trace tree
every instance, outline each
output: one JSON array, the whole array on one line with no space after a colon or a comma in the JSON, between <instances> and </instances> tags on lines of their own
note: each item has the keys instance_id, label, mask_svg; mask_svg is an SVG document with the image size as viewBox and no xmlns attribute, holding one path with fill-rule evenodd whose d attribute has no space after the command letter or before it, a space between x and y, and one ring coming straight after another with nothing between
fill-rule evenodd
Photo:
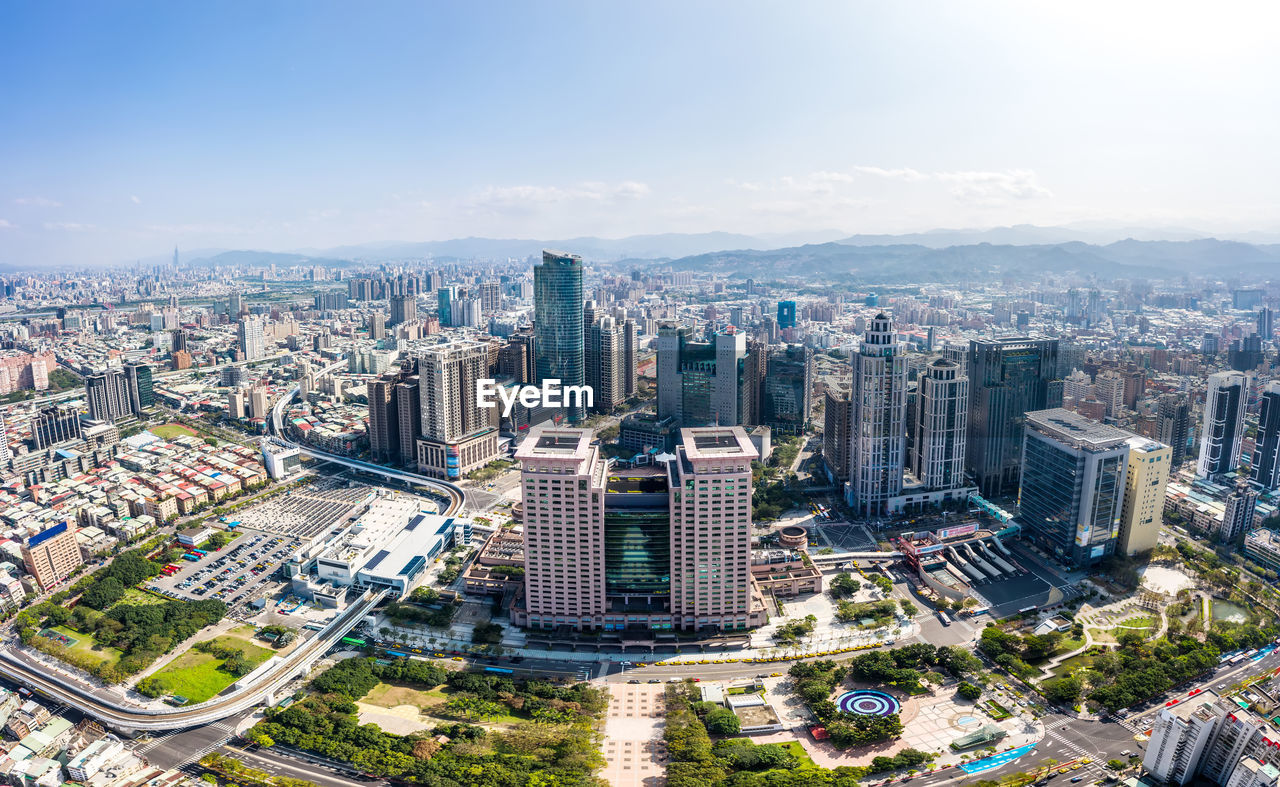
<instances>
[{"instance_id":1,"label":"tree","mask_svg":"<svg viewBox=\"0 0 1280 787\"><path fill-rule=\"evenodd\" d=\"M903 614L909 617L914 617L919 611L917 606L909 600L903 599L900 602Z\"/></svg>"},{"instance_id":2,"label":"tree","mask_svg":"<svg viewBox=\"0 0 1280 787\"><path fill-rule=\"evenodd\" d=\"M858 588L858 582L854 581L849 572L842 572L832 579L828 585L828 589L832 596L836 598L845 598L854 595Z\"/></svg>"},{"instance_id":3,"label":"tree","mask_svg":"<svg viewBox=\"0 0 1280 787\"><path fill-rule=\"evenodd\" d=\"M712 734L723 736L737 734L741 728L740 721L734 712L727 708L718 707L707 714L705 721L707 731Z\"/></svg>"},{"instance_id":4,"label":"tree","mask_svg":"<svg viewBox=\"0 0 1280 787\"><path fill-rule=\"evenodd\" d=\"M1043 687L1045 697L1052 702L1069 705L1078 701L1082 694L1082 681L1077 677L1073 675L1063 677L1047 683Z\"/></svg>"},{"instance_id":5,"label":"tree","mask_svg":"<svg viewBox=\"0 0 1280 787\"><path fill-rule=\"evenodd\" d=\"M982 691L980 687L974 684L965 681L960 683L957 689L957 694L961 697L975 702L981 695Z\"/></svg>"}]
</instances>

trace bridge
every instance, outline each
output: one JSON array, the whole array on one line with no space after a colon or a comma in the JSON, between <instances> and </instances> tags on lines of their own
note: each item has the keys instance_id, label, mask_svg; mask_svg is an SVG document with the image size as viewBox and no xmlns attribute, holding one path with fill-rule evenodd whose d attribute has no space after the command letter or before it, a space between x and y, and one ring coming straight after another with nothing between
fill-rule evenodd
<instances>
[{"instance_id":1,"label":"bridge","mask_svg":"<svg viewBox=\"0 0 1280 787\"><path fill-rule=\"evenodd\" d=\"M384 599L385 591L367 591L364 595L274 666L268 667L248 685L234 687L230 692L196 705L176 708L151 708L128 701L117 688L93 686L62 670L51 668L23 650L12 646L0 648L0 676L60 703L72 706L119 731L130 734L176 730L213 723L275 699L276 695L295 678L304 675L313 663L341 639ZM271 426L278 439L290 446L298 448L301 454L393 480L428 488L447 501L441 513L447 516L460 513L464 503L464 491L456 485L408 471L395 469L331 454L289 441L283 436L282 421L283 409L300 389L296 386L280 398L273 409ZM324 368L320 375L328 374L342 363Z\"/></svg>"},{"instance_id":2,"label":"bridge","mask_svg":"<svg viewBox=\"0 0 1280 787\"><path fill-rule=\"evenodd\" d=\"M887 561L893 561L903 558L902 552L894 551L874 551L870 552L850 552L829 554L825 555L819 554L813 554L808 557L816 565L836 565L856 560Z\"/></svg>"}]
</instances>

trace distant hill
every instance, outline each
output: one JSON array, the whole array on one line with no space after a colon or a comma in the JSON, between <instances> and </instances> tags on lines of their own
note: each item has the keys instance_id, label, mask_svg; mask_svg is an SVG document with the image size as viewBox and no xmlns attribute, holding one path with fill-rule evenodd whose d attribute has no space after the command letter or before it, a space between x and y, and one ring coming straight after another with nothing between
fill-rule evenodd
<instances>
[{"instance_id":1,"label":"distant hill","mask_svg":"<svg viewBox=\"0 0 1280 787\"><path fill-rule=\"evenodd\" d=\"M326 256L313 256L300 254L249 250L235 250L222 252L211 256L191 259L189 264L204 266L254 266L275 264L284 267L298 265L322 265L328 267L344 267L352 264L350 260Z\"/></svg>"}]
</instances>

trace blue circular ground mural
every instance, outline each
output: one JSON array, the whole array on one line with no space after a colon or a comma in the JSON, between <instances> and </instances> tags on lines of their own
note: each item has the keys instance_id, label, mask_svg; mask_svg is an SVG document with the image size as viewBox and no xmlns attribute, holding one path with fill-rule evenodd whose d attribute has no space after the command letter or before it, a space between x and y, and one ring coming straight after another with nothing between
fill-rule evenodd
<instances>
[{"instance_id":1,"label":"blue circular ground mural","mask_svg":"<svg viewBox=\"0 0 1280 787\"><path fill-rule=\"evenodd\" d=\"M897 713L902 709L898 700L889 694L880 691L870 690L855 690L842 695L834 702L840 711L859 715L872 716L887 716Z\"/></svg>"}]
</instances>

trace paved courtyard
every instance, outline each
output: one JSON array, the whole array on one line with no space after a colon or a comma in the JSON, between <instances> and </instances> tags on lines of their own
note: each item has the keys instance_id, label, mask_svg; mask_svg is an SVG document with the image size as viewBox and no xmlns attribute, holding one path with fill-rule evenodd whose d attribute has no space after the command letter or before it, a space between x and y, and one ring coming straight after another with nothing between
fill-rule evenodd
<instances>
[{"instance_id":1,"label":"paved courtyard","mask_svg":"<svg viewBox=\"0 0 1280 787\"><path fill-rule=\"evenodd\" d=\"M664 782L664 768L665 750L663 740L664 686L656 684L624 685L610 686L612 695L605 726L604 754L607 761L602 776L612 787L656 787Z\"/></svg>"}]
</instances>

